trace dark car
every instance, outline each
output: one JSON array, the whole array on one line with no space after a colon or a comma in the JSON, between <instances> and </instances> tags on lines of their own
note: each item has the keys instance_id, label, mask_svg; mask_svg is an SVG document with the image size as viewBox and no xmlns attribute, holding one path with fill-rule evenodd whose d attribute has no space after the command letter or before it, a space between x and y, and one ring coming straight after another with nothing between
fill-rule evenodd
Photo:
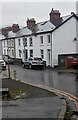
<instances>
[{"instance_id":1,"label":"dark car","mask_svg":"<svg viewBox=\"0 0 78 120\"><path fill-rule=\"evenodd\" d=\"M9 63L10 64L14 64L14 59L12 58L8 55L3 55L3 58L7 65Z\"/></svg>"}]
</instances>

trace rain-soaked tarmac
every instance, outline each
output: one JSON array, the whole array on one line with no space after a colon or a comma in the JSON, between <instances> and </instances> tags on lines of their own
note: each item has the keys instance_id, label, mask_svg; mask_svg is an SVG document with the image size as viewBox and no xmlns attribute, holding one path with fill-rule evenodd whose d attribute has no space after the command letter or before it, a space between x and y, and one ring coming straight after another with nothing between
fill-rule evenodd
<instances>
[{"instance_id":1,"label":"rain-soaked tarmac","mask_svg":"<svg viewBox=\"0 0 78 120\"><path fill-rule=\"evenodd\" d=\"M23 101L17 100L11 103L4 103L3 106L3 117L14 117L15 115L15 118L28 118L26 117L31 118L56 118L58 116L58 112L59 112L61 106L61 102L59 98L60 97L55 97L51 98L40 98L36 99L24 100ZM37 70L23 69L22 66L17 66L13 65L12 67L11 65L11 75L13 78L13 71L16 70L17 74L17 79L23 80L25 82L33 83L38 84L42 84L50 86L48 87L53 87L58 89L63 90L74 95L78 96L78 90L77 92L78 86L78 81L76 81L76 76L75 74L65 73L61 73L61 74L56 71L50 70L46 70L40 71L42 70ZM15 104L15 108L13 105L10 104Z\"/></svg>"},{"instance_id":2,"label":"rain-soaked tarmac","mask_svg":"<svg viewBox=\"0 0 78 120\"><path fill-rule=\"evenodd\" d=\"M59 73L59 72L55 70L56 71L52 70L35 70L25 69L21 67L23 66L18 66L15 65L11 66L11 74L13 78L13 71L16 70L17 74L17 79L19 79L25 82L27 82L37 84L42 84L50 86L48 87L53 87L67 92L72 94L78 96L78 81L76 79L76 74L66 73Z\"/></svg>"}]
</instances>

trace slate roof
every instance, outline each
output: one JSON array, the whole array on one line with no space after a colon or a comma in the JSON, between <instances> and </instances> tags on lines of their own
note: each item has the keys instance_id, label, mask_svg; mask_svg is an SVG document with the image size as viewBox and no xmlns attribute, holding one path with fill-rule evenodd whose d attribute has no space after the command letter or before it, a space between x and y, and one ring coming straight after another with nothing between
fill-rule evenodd
<instances>
[{"instance_id":1,"label":"slate roof","mask_svg":"<svg viewBox=\"0 0 78 120\"><path fill-rule=\"evenodd\" d=\"M16 33L14 33L11 31L9 31L8 34L8 38L13 37L17 36L16 35Z\"/></svg>"},{"instance_id":2,"label":"slate roof","mask_svg":"<svg viewBox=\"0 0 78 120\"><path fill-rule=\"evenodd\" d=\"M50 21L51 20L41 22L34 25L32 28L28 29L27 26L22 28L20 28L20 30L18 32L14 33L11 31L8 33L8 38L15 37L29 36L35 34L41 34L49 32L51 32L56 29L67 21L72 17L74 16L74 17L78 17L78 13L77 15L73 14L72 14L65 16L61 17L61 21L62 20L60 25L58 26L53 25ZM77 19L78 19L78 18L77 18Z\"/></svg>"},{"instance_id":3,"label":"slate roof","mask_svg":"<svg viewBox=\"0 0 78 120\"><path fill-rule=\"evenodd\" d=\"M34 34L34 33L38 34L41 33L39 34L51 31L55 29L56 28L58 28L50 22L50 20L47 21L46 21L35 24L35 26L30 29L27 28L27 26L22 28L16 33L16 37L20 37L21 36ZM73 16L71 13L70 15L64 16L60 19L62 19L62 23L61 24L66 21Z\"/></svg>"},{"instance_id":4,"label":"slate roof","mask_svg":"<svg viewBox=\"0 0 78 120\"><path fill-rule=\"evenodd\" d=\"M0 40L5 39L4 34L3 36L0 32Z\"/></svg>"}]
</instances>

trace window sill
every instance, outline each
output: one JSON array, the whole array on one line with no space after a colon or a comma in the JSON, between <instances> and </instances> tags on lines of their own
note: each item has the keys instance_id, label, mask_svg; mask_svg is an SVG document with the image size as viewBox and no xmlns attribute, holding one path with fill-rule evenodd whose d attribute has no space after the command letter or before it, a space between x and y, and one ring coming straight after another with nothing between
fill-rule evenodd
<instances>
[{"instance_id":1,"label":"window sill","mask_svg":"<svg viewBox=\"0 0 78 120\"><path fill-rule=\"evenodd\" d=\"M42 44L40 44L40 46L45 46Z\"/></svg>"}]
</instances>

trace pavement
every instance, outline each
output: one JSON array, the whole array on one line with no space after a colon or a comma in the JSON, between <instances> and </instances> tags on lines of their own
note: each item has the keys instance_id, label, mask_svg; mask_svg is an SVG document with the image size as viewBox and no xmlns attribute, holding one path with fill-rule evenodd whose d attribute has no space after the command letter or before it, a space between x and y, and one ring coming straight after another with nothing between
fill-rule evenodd
<instances>
[{"instance_id":1,"label":"pavement","mask_svg":"<svg viewBox=\"0 0 78 120\"><path fill-rule=\"evenodd\" d=\"M2 106L3 104L2 111L2 118L58 118L58 115L60 111L62 103L61 102L59 97L49 97L45 98L38 98L28 99L24 99L20 100L20 99L13 101L3 101Z\"/></svg>"}]
</instances>

